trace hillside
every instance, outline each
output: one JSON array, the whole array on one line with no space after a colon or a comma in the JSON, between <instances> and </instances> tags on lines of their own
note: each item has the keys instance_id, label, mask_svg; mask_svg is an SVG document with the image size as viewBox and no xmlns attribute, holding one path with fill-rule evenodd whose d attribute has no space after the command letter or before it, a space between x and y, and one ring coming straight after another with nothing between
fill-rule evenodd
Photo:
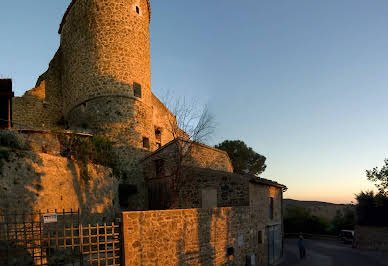
<instances>
[{"instance_id":1,"label":"hillside","mask_svg":"<svg viewBox=\"0 0 388 266\"><path fill-rule=\"evenodd\" d=\"M325 218L329 221L333 219L338 210L344 215L344 211L348 209L354 211L356 206L349 204L337 204L325 202L313 201L302 201L290 199L284 199L284 214L286 218L289 209L295 207L304 208L310 211L312 215Z\"/></svg>"}]
</instances>

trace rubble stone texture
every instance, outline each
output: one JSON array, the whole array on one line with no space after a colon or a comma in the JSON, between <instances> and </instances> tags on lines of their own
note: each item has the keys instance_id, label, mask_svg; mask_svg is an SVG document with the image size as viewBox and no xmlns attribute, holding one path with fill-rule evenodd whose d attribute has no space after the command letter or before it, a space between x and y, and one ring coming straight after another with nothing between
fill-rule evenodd
<instances>
[{"instance_id":1,"label":"rubble stone texture","mask_svg":"<svg viewBox=\"0 0 388 266\"><path fill-rule=\"evenodd\" d=\"M255 254L255 265L267 265L267 243L265 231L267 212L262 208L238 207L230 207L226 208L204 209L190 209L159 211L137 212L123 212L123 232L125 260L125 265L246 265L246 256ZM233 247L233 255L228 255L227 250Z\"/></svg>"},{"instance_id":2,"label":"rubble stone texture","mask_svg":"<svg viewBox=\"0 0 388 266\"><path fill-rule=\"evenodd\" d=\"M149 0L73 0L66 11L60 26L60 46L46 72L39 77L36 87L13 100L13 115L15 128L46 129L67 128L78 131L83 131L104 136L115 142L115 156L119 168L128 173L129 179L120 181L138 186L138 197L131 204L130 209L144 209L146 204L145 199L146 195L144 179L136 164L138 160L158 148L158 143L163 145L172 140L171 123L176 117L151 93L150 45L149 26L151 13ZM135 95L134 86L141 85L141 95ZM157 128L161 133L161 141L156 139L155 132ZM144 147L143 138L149 139L150 147Z\"/></svg>"},{"instance_id":3,"label":"rubble stone texture","mask_svg":"<svg viewBox=\"0 0 388 266\"><path fill-rule=\"evenodd\" d=\"M113 220L119 209L117 193L117 180L113 175L111 169L99 165L95 165L90 163L87 165L89 180L85 181L80 175L81 167L78 162L67 158L33 151L13 150L8 150L10 157L8 162L3 165L0 174L0 189L1 193L0 202L0 213L36 213L40 211L44 212L48 210L53 213L56 208L60 213L63 209L68 212L71 208L75 211L80 210L82 223L109 221Z\"/></svg>"}]
</instances>

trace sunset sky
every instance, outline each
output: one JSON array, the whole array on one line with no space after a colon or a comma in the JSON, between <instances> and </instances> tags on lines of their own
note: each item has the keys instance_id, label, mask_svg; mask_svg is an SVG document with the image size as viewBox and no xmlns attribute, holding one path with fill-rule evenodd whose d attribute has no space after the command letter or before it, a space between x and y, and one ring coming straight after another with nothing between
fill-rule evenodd
<instances>
[{"instance_id":1,"label":"sunset sky","mask_svg":"<svg viewBox=\"0 0 388 266\"><path fill-rule=\"evenodd\" d=\"M348 203L354 200L354 193L373 188L373 184L366 180L365 170L382 165L388 151L388 0L367 1L363 0L327 0L323 1L299 0L288 1L226 0L152 0L151 43L152 85L154 93L161 96L168 91L189 98L194 98L209 106L217 121L216 133L208 143L214 145L226 139L241 139L258 152L266 156L268 167L262 177L275 180L288 186L285 198ZM70 0L2 0L0 10L0 77L13 78L15 94L20 95L34 86L37 79L46 69L59 45L58 26Z\"/></svg>"}]
</instances>

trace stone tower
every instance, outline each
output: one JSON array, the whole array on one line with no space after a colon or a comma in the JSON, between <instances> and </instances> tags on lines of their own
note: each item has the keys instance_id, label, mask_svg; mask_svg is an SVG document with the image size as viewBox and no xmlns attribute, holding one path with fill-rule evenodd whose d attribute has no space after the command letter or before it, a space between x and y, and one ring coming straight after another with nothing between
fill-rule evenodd
<instances>
[{"instance_id":1,"label":"stone tower","mask_svg":"<svg viewBox=\"0 0 388 266\"><path fill-rule=\"evenodd\" d=\"M124 146L143 150L143 137L150 138L154 135L154 128L152 122L152 107L149 30L150 16L150 5L149 0L73 0L62 21L59 31L61 39L63 114L70 128L87 128L93 132L107 136ZM137 153L131 149L130 154Z\"/></svg>"},{"instance_id":2,"label":"stone tower","mask_svg":"<svg viewBox=\"0 0 388 266\"><path fill-rule=\"evenodd\" d=\"M135 186L137 193L129 205L130 209L144 209L146 197L144 178L137 163L147 155L174 139L171 129L176 123L175 117L151 91L150 48L149 28L151 13L149 0L72 0L63 18L59 29L60 39L60 47L49 65L48 70L39 77L35 88L28 91L21 97L14 98L12 112L15 124L20 128L37 129L67 129L105 136L115 143L112 157L122 185ZM182 137L187 135L182 131Z\"/></svg>"},{"instance_id":3,"label":"stone tower","mask_svg":"<svg viewBox=\"0 0 388 266\"><path fill-rule=\"evenodd\" d=\"M62 82L63 112L64 118L70 128L75 129L80 128L89 130L93 133L106 136L116 143L115 147L116 155L114 160L118 167L126 173L124 183L135 185L138 192L129 207L133 209L144 209L145 189L144 179L137 166L137 161L153 149L143 147L154 142L155 129L152 118L153 114L151 86L150 53L149 27L150 21L150 5L149 0L73 0L65 14L59 30L60 36L60 46L62 62Z\"/></svg>"}]
</instances>

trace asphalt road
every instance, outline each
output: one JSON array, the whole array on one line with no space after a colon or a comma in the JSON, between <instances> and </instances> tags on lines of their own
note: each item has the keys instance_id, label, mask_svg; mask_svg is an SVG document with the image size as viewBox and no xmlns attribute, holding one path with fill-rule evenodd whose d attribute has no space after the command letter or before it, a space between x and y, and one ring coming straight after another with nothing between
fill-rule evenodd
<instances>
[{"instance_id":1,"label":"asphalt road","mask_svg":"<svg viewBox=\"0 0 388 266\"><path fill-rule=\"evenodd\" d=\"M297 244L297 239L286 239L284 247L284 258L283 263L279 264L282 266L388 266L388 253L362 251L352 248L351 245L345 245L338 241L309 240L305 240L306 252L306 258L302 260L299 259L299 252Z\"/></svg>"}]
</instances>

